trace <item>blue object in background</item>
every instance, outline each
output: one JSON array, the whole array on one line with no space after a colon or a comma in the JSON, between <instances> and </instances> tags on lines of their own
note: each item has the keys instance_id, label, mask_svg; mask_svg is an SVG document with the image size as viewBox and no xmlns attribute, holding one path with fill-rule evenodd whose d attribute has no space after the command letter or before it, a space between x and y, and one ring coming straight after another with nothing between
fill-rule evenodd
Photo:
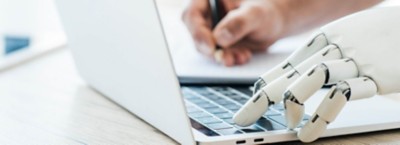
<instances>
[{"instance_id":1,"label":"blue object in background","mask_svg":"<svg viewBox=\"0 0 400 145\"><path fill-rule=\"evenodd\" d=\"M23 49L28 48L28 47L30 44L30 39L29 37L19 36L6 36L4 37L5 51L4 50L6 56L14 52L16 52Z\"/></svg>"}]
</instances>

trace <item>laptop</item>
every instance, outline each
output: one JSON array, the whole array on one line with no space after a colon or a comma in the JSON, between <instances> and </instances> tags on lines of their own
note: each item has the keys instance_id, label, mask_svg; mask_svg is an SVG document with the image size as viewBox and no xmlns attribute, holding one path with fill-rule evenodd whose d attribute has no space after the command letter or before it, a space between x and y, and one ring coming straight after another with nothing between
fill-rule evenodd
<instances>
[{"instance_id":1,"label":"laptop","mask_svg":"<svg viewBox=\"0 0 400 145\"><path fill-rule=\"evenodd\" d=\"M203 145L258 144L282 142L298 140L296 136L296 131L287 130L282 112L283 108L281 104L274 105L256 124L245 128L236 126L231 120L232 116L251 95L251 87L247 85L210 85L206 84L198 85L180 85L173 64L159 16L155 1L145 0L56 0L58 7L66 32L69 41L68 45L71 50L78 69L81 76L89 85L120 105L161 131L179 143L186 145ZM348 103L342 112L334 122L330 124L323 137L334 136L382 130L400 128L400 104L388 97L377 96L370 99L361 100ZM307 114L303 121L307 121L327 91L322 90L314 95L310 101L305 104Z\"/></svg>"}]
</instances>

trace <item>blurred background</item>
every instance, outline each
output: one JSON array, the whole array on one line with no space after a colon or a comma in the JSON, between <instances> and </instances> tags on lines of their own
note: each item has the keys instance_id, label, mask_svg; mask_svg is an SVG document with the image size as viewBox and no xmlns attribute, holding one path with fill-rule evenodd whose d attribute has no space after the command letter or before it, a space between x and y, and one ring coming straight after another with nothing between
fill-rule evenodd
<instances>
[{"instance_id":1,"label":"blurred background","mask_svg":"<svg viewBox=\"0 0 400 145\"><path fill-rule=\"evenodd\" d=\"M0 0L0 71L20 63L45 54L51 51L64 48L67 44L67 39L63 31L62 25L58 16L54 0ZM171 53L176 63L182 62L182 54L191 54L186 56L190 56L193 61L203 61L206 63L213 63L205 59L195 51L191 38L181 20L181 14L189 0L156 0L165 30ZM294 39L283 40L271 47L271 52L284 53L288 53L299 46L307 39L308 33L301 36L295 36ZM390 0L383 3L379 6L398 5L400 1Z\"/></svg>"},{"instance_id":2,"label":"blurred background","mask_svg":"<svg viewBox=\"0 0 400 145\"><path fill-rule=\"evenodd\" d=\"M62 26L58 17L57 11L53 0L0 0L0 71L20 63L45 54L52 51L63 47L66 43L66 37L63 31Z\"/></svg>"}]
</instances>

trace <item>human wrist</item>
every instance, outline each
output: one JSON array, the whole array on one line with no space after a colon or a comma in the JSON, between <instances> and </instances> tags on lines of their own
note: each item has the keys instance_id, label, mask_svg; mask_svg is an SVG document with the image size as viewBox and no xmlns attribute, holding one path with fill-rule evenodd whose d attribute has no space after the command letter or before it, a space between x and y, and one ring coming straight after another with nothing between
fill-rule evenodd
<instances>
[{"instance_id":1,"label":"human wrist","mask_svg":"<svg viewBox=\"0 0 400 145\"><path fill-rule=\"evenodd\" d=\"M276 33L276 38L279 39L287 36L290 35L290 30L292 30L293 29L290 21L290 16L288 12L290 10L287 5L282 1L286 1L284 0L271 0L269 6L270 4L270 10L273 11L274 15L274 24L273 28L275 29Z\"/></svg>"}]
</instances>

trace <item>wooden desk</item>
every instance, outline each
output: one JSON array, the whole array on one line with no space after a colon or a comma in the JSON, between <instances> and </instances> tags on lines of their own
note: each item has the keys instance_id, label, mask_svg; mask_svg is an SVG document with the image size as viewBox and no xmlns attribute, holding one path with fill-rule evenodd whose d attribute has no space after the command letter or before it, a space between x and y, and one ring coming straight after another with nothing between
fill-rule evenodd
<instances>
[{"instance_id":1,"label":"wooden desk","mask_svg":"<svg viewBox=\"0 0 400 145\"><path fill-rule=\"evenodd\" d=\"M68 50L64 49L44 57L11 69L0 74L0 144L108 144L124 144L173 145L177 143L137 117L131 114L114 103L105 97L100 95L90 88L84 82L78 75L74 66L72 58ZM380 132L331 138L318 140L315 144L400 144L400 130L393 130ZM286 144L300 143L298 142L291 142Z\"/></svg>"}]
</instances>

